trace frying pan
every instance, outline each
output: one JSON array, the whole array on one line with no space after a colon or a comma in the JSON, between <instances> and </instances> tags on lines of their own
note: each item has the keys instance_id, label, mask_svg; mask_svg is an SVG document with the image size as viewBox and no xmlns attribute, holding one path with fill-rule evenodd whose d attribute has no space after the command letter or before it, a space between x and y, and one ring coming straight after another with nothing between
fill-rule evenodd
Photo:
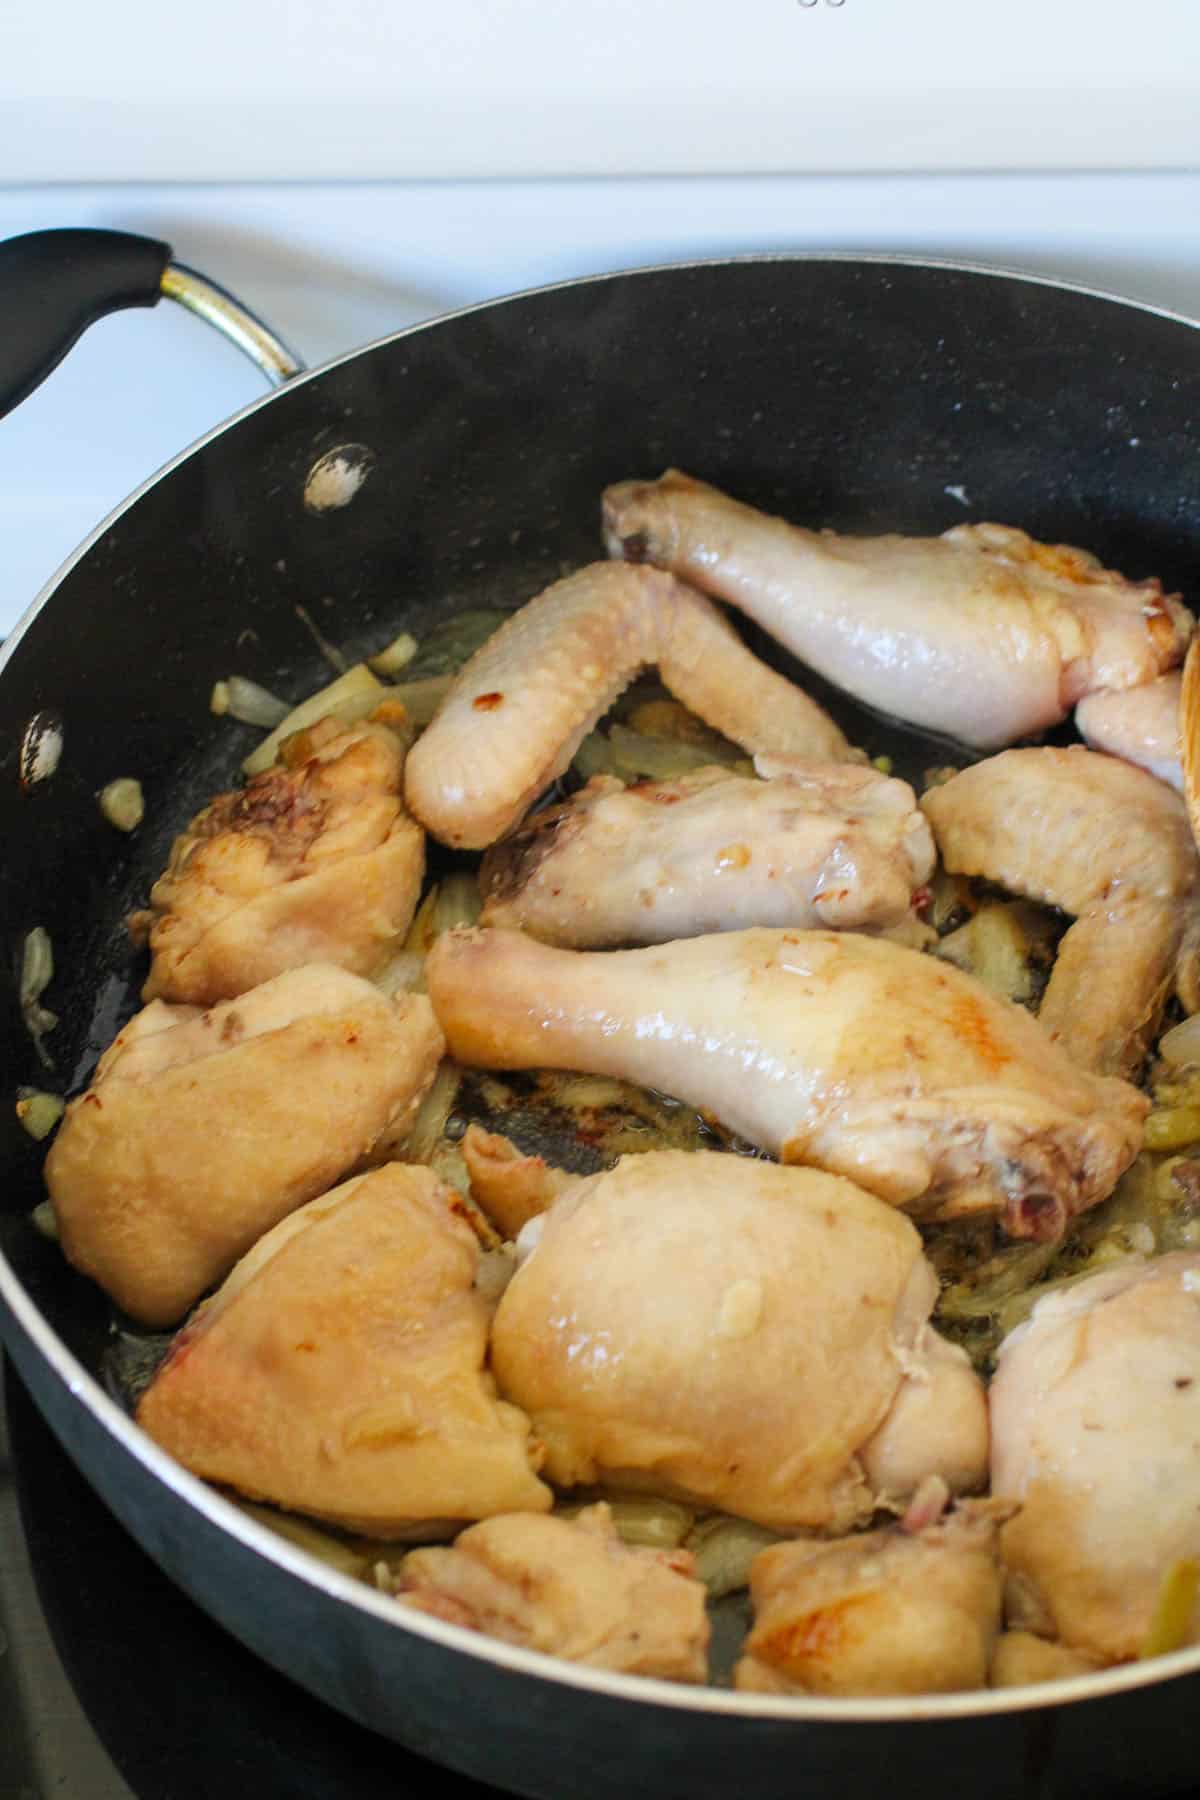
<instances>
[{"instance_id":1,"label":"frying pan","mask_svg":"<svg viewBox=\"0 0 1200 1800\"><path fill-rule=\"evenodd\" d=\"M121 924L164 860L175 829L234 773L249 734L207 714L213 679L238 671L293 699L328 677L295 608L302 605L351 657L465 607L516 604L599 550L598 495L607 482L677 464L767 509L846 530L937 532L966 518L994 518L1091 549L1133 576L1155 573L1188 595L1200 551L1200 492L1193 471L1200 420L1200 337L1187 320L1044 280L895 258L782 256L661 268L571 283L471 309L399 334L288 382L189 450L104 523L51 584L6 647L0 665L0 906L10 974L0 985L0 1030L10 1082L75 1090L133 1005L142 971ZM173 1578L253 1650L361 1723L476 1777L529 1796L721 1798L741 1789L769 1797L968 1786L972 1797L1155 1794L1194 1788L1200 1650L1052 1685L990 1694L843 1702L746 1696L584 1671L415 1615L304 1557L178 1468L144 1438L97 1378L112 1327L107 1304L31 1226L43 1152L17 1125L11 1102L0 1109L0 1325L8 1351L54 1431L107 1503ZM2 280L24 322L6 335L0 389L16 398L92 315L158 297L167 251L106 242L73 245L62 289L44 275L58 253L42 236L11 247ZM54 943L52 1075L40 1068L18 1004L15 971L24 934L40 924ZM313 461L345 446L363 480L349 504L315 513L303 499ZM146 823L126 838L101 818L96 790L122 774L143 781ZM930 761L945 755L843 705L839 714L861 740ZM32 782L31 749L62 734L56 772ZM21 304L33 265L46 329Z\"/></svg>"}]
</instances>

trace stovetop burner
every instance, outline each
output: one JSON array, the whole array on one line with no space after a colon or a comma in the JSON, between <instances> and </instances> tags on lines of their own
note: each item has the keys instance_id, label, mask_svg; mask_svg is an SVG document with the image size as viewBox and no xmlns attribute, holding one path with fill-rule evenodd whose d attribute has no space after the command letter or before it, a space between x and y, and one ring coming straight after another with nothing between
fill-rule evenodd
<instances>
[{"instance_id":1,"label":"stovetop burner","mask_svg":"<svg viewBox=\"0 0 1200 1800\"><path fill-rule=\"evenodd\" d=\"M500 1791L435 1766L336 1713L254 1656L175 1587L108 1511L65 1455L9 1366L5 1384L12 1463L30 1561L51 1637L76 1695L103 1748L81 1735L55 1792L77 1800L120 1794L122 1777L137 1800L209 1800L221 1793L252 1794L260 1800L395 1800L396 1793L436 1791L440 1800L506 1800ZM20 1785L9 1786L7 1766L1 1768L3 1792L13 1800L42 1800L48 1793L34 1755ZM4 1732L10 1750L29 1729L47 1729L27 1719ZM10 1630L10 1653L20 1651L19 1634ZM63 1764L65 1745L58 1743L56 1765Z\"/></svg>"}]
</instances>

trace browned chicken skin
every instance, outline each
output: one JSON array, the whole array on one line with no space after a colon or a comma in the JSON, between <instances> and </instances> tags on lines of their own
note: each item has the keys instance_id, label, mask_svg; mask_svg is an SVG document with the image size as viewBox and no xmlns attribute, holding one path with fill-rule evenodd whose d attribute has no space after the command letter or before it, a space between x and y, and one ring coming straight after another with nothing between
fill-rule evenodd
<instances>
[{"instance_id":1,"label":"browned chicken skin","mask_svg":"<svg viewBox=\"0 0 1200 1800\"><path fill-rule=\"evenodd\" d=\"M990 1392L993 1493L1020 1503L1020 1510L1002 1531L1002 1550L1008 1570L1009 1622L1109 1662L1135 1657L1144 1644L1165 1582L1179 1565L1200 1556L1200 1253L1175 1252L1143 1264L1138 1259L1042 1298L1029 1320L1004 1340ZM1200 1606L1191 1606L1181 1621L1180 1643L1200 1641Z\"/></svg>"},{"instance_id":2,"label":"browned chicken skin","mask_svg":"<svg viewBox=\"0 0 1200 1800\"><path fill-rule=\"evenodd\" d=\"M405 810L401 796L405 751L401 737L382 724L363 723L344 728L328 718L303 735L287 760L211 802L175 841L167 868L152 888L150 910L133 916L131 931L147 936L153 959L142 997L205 1005L236 996L288 969L312 962L330 963L370 976L396 947L411 922L424 874L424 833Z\"/></svg>"},{"instance_id":3,"label":"browned chicken skin","mask_svg":"<svg viewBox=\"0 0 1200 1800\"><path fill-rule=\"evenodd\" d=\"M426 963L429 994L453 1055L462 1064L496 1068L562 1068L616 1076L682 1098L782 1160L831 1170L925 1219L998 1212L1013 1236L1059 1237L1070 1217L1108 1195L1140 1146L1146 1097L1123 1082L1099 1079L1076 1067L1030 1016L960 971L891 942L855 934L761 929L697 938L638 951L586 952L553 949L512 931L453 932L439 938Z\"/></svg>"},{"instance_id":4,"label":"browned chicken skin","mask_svg":"<svg viewBox=\"0 0 1200 1800\"><path fill-rule=\"evenodd\" d=\"M612 1483L680 1495L781 1530L810 1527L843 1531L867 1518L881 1498L902 1502L907 1496L873 1487L865 1471L880 1436L891 1437L882 1465L913 1485L935 1472L968 1487L981 1482L987 1459L986 1411L981 1385L960 1357L949 1372L931 1351L937 1336L927 1326L937 1284L912 1224L850 1183L824 1174L708 1152L657 1151L623 1157L612 1170L579 1182L524 1234L518 1250L535 1243L502 1297L491 1336L493 1364L501 1390L528 1412L546 1449L546 1475L562 1486ZM890 1420L910 1382L948 1392L954 1426L909 1412L903 1454Z\"/></svg>"},{"instance_id":5,"label":"browned chicken skin","mask_svg":"<svg viewBox=\"0 0 1200 1800\"><path fill-rule=\"evenodd\" d=\"M874 708L983 748L995 748L1058 722L1089 691L1137 686L1180 662L1194 621L1176 595L1164 595L1158 580L1130 581L1078 548L1039 543L1021 530L989 522L959 526L937 538L848 536L800 528L737 501L673 469L657 481L626 481L607 489L603 502L606 540L611 554L660 565L740 608L800 659Z\"/></svg>"},{"instance_id":6,"label":"browned chicken skin","mask_svg":"<svg viewBox=\"0 0 1200 1800\"><path fill-rule=\"evenodd\" d=\"M739 1690L780 1694L873 1695L946 1692L983 1687L1000 1625L1003 1580L996 1540L996 1525L986 1502L969 1505L916 1533L897 1526L839 1541L783 1543L760 1552L752 1567L750 1584L756 1619L734 1674Z\"/></svg>"},{"instance_id":7,"label":"browned chicken skin","mask_svg":"<svg viewBox=\"0 0 1200 1800\"><path fill-rule=\"evenodd\" d=\"M432 1081L444 1044L426 998L412 995L394 1004L364 981L337 968L315 965L288 973L208 1012L154 1001L128 1025L105 1054L86 1093L72 1103L46 1162L46 1178L65 1255L76 1267L99 1282L124 1309L147 1325L170 1325L273 1224L340 1178L413 1111Z\"/></svg>"},{"instance_id":8,"label":"browned chicken skin","mask_svg":"<svg viewBox=\"0 0 1200 1800\"><path fill-rule=\"evenodd\" d=\"M1190 1010L1200 998L1195 964L1200 917L1200 866L1182 799L1154 776L1119 759L1084 749L1043 747L1008 751L969 767L925 795L922 802L948 870L987 879L1076 915L1076 922L1063 937L1039 1015L1040 1023L1080 1066L1108 1076L1135 1073L1160 1022L1162 1007L1173 984Z\"/></svg>"},{"instance_id":9,"label":"browned chicken skin","mask_svg":"<svg viewBox=\"0 0 1200 1800\"><path fill-rule=\"evenodd\" d=\"M498 1399L484 1365L490 1307L473 1286L480 1250L453 1191L425 1168L393 1164L352 1180L311 1202L265 1236L182 1331L138 1408L139 1424L192 1472L256 1497L356 1530L387 1537L422 1536L455 1522L511 1510L546 1511L552 1496L535 1474L538 1458L524 1415Z\"/></svg>"},{"instance_id":10,"label":"browned chicken skin","mask_svg":"<svg viewBox=\"0 0 1200 1800\"><path fill-rule=\"evenodd\" d=\"M745 748L838 759L850 754L845 738L827 714L795 685L753 655L709 599L662 571L601 563L582 568L548 588L513 615L462 668L436 717L414 747L406 772L406 793L413 812L444 844L481 849L512 829L551 781L565 770L584 736L643 667L656 665L666 686L693 712Z\"/></svg>"},{"instance_id":11,"label":"browned chicken skin","mask_svg":"<svg viewBox=\"0 0 1200 1800\"><path fill-rule=\"evenodd\" d=\"M693 1560L687 1551L663 1552L625 1546L615 1534L608 1505L599 1503L581 1511L575 1519L519 1514L491 1519L462 1533L452 1549L423 1549L410 1552L403 1565L397 1598L405 1605L509 1642L598 1668L693 1683L706 1680L709 1630L703 1585L693 1578Z\"/></svg>"},{"instance_id":12,"label":"browned chicken skin","mask_svg":"<svg viewBox=\"0 0 1200 1800\"><path fill-rule=\"evenodd\" d=\"M759 924L883 930L912 921L913 892L929 879L936 861L932 839L909 786L868 767L759 756L760 781L717 768L625 788L610 778L597 778L569 802L534 816L486 857L480 880L485 899L481 924L520 928L546 942L579 949L659 942Z\"/></svg>"}]
</instances>

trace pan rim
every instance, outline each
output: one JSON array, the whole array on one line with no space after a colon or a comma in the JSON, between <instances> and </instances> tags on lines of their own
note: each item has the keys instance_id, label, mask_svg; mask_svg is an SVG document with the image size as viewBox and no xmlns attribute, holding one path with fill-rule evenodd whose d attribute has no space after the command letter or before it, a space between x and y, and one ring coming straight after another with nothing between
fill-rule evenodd
<instances>
[{"instance_id":1,"label":"pan rim","mask_svg":"<svg viewBox=\"0 0 1200 1800\"><path fill-rule=\"evenodd\" d=\"M597 1670L502 1642L425 1614L407 1611L363 1582L327 1567L253 1519L169 1457L123 1412L57 1335L0 1250L0 1323L6 1313L62 1384L137 1463L213 1526L295 1579L388 1625L510 1672L619 1700L689 1712L811 1725L915 1723L980 1718L1052 1708L1122 1694L1200 1671L1200 1645L1101 1671L1018 1687L871 1699L761 1695ZM129 510L188 458L283 394L378 349L485 311L581 287L679 272L754 265L831 264L938 271L1066 292L1200 331L1200 318L1072 280L1000 265L903 253L807 250L755 252L646 264L543 284L455 308L339 354L250 401L185 447L141 483L98 523L39 590L0 648L0 678L31 625L70 573Z\"/></svg>"}]
</instances>

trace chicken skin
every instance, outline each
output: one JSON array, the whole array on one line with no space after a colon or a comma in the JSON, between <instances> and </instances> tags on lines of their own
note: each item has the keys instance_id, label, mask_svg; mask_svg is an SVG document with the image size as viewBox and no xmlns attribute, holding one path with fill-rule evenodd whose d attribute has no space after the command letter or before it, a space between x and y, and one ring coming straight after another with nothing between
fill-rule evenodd
<instances>
[{"instance_id":1,"label":"chicken skin","mask_svg":"<svg viewBox=\"0 0 1200 1800\"><path fill-rule=\"evenodd\" d=\"M761 1551L752 1564L751 1589L755 1621L733 1679L738 1690L773 1694L874 1695L950 1692L984 1686L1001 1622L1003 1580L990 1504L976 1502L915 1533L897 1525L840 1541L783 1543Z\"/></svg>"},{"instance_id":2,"label":"chicken skin","mask_svg":"<svg viewBox=\"0 0 1200 1800\"><path fill-rule=\"evenodd\" d=\"M937 1283L912 1223L843 1179L710 1152L657 1151L623 1157L612 1170L581 1181L523 1233L517 1249L528 1252L499 1302L492 1335L492 1362L501 1391L528 1413L546 1450L546 1476L563 1487L604 1481L694 1500L776 1529L844 1530L868 1518L881 1497L867 1479L863 1462L909 1383L939 1385L942 1374L928 1323ZM967 1486L981 1483L987 1460L986 1411L981 1385L967 1369L973 1409L956 1393L957 1442L939 1429L907 1446L908 1478L917 1483L947 1463Z\"/></svg>"},{"instance_id":3,"label":"chicken skin","mask_svg":"<svg viewBox=\"0 0 1200 1800\"><path fill-rule=\"evenodd\" d=\"M1020 1502L1021 1509L1002 1531L1002 1553L1009 1572L1007 1607L1010 1624L1111 1662L1135 1658L1144 1645L1163 1585L1179 1565L1200 1555L1200 1253L1175 1252L1146 1263L1135 1261L1046 1296L1002 1345L990 1393L993 1493ZM1179 1643L1200 1641L1200 1608L1192 1607Z\"/></svg>"},{"instance_id":4,"label":"chicken skin","mask_svg":"<svg viewBox=\"0 0 1200 1800\"><path fill-rule=\"evenodd\" d=\"M1098 691L1086 696L1075 708L1075 724L1088 746L1142 767L1181 793L1183 788L1180 740L1181 674L1175 671L1139 686L1114 692Z\"/></svg>"},{"instance_id":5,"label":"chicken skin","mask_svg":"<svg viewBox=\"0 0 1200 1800\"><path fill-rule=\"evenodd\" d=\"M289 969L313 962L331 963L368 977L400 943L412 919L424 874L424 832L405 811L401 797L405 744L396 732L377 722L345 727L327 718L284 749L287 760L252 779L245 788L217 796L175 841L167 868L152 888L150 909L130 919L132 935L149 939L152 961L142 998L205 1005L232 998Z\"/></svg>"},{"instance_id":6,"label":"chicken skin","mask_svg":"<svg viewBox=\"0 0 1200 1800\"><path fill-rule=\"evenodd\" d=\"M63 1253L132 1316L148 1326L169 1326L271 1226L345 1174L387 1133L394 1135L410 1120L434 1077L444 1043L426 998L408 995L393 1003L360 978L324 964L292 971L208 1011L153 1002L132 1020L101 1059L89 1090L71 1103L45 1165Z\"/></svg>"},{"instance_id":7,"label":"chicken skin","mask_svg":"<svg viewBox=\"0 0 1200 1800\"><path fill-rule=\"evenodd\" d=\"M615 1532L609 1506L602 1503L583 1509L573 1521L544 1515L517 1514L490 1519L465 1531L451 1548L418 1549L405 1558L396 1597L402 1604L509 1642L593 1667L690 1683L706 1681L709 1631L705 1588L693 1575L693 1559L686 1550L661 1551L625 1546Z\"/></svg>"},{"instance_id":8,"label":"chicken skin","mask_svg":"<svg viewBox=\"0 0 1200 1800\"><path fill-rule=\"evenodd\" d=\"M1076 1067L1033 1018L956 968L888 941L851 933L785 931L762 928L629 951L581 952L546 947L516 932L480 930L443 934L427 959L428 991L453 1056L464 1065L505 1069L560 1068L616 1076L684 1099L774 1156L838 1173L925 1220L994 1212L1013 1236L1057 1238L1070 1217L1108 1195L1140 1147L1147 1098L1122 1081L1100 1079Z\"/></svg>"},{"instance_id":9,"label":"chicken skin","mask_svg":"<svg viewBox=\"0 0 1200 1800\"><path fill-rule=\"evenodd\" d=\"M758 757L759 781L716 768L627 788L610 778L597 777L573 800L536 815L489 853L482 870L483 924L519 928L545 942L579 949L653 943L756 925L882 929L913 921L913 894L934 872L933 839L908 785L864 766L810 763L794 757Z\"/></svg>"},{"instance_id":10,"label":"chicken skin","mask_svg":"<svg viewBox=\"0 0 1200 1800\"><path fill-rule=\"evenodd\" d=\"M1039 1014L1041 1024L1078 1065L1104 1075L1135 1073L1160 1022L1162 1007L1173 984L1189 1010L1198 1003L1197 928L1200 917L1200 865L1182 800L1143 769L1087 749L1042 747L1008 751L966 769L922 798L945 864L951 872L984 877L1020 894L1060 907L1077 918L1062 940Z\"/></svg>"},{"instance_id":11,"label":"chicken skin","mask_svg":"<svg viewBox=\"0 0 1200 1800\"><path fill-rule=\"evenodd\" d=\"M1192 624L1191 614L1155 580L1131 582L1077 548L1039 543L1022 531L997 524L961 525L936 538L855 537L805 530L757 511L676 470L655 481L627 481L604 493L605 540L612 555L661 566L740 608L802 661L870 706L979 748L998 747L1059 722L1087 692L1146 683L1181 660Z\"/></svg>"},{"instance_id":12,"label":"chicken skin","mask_svg":"<svg viewBox=\"0 0 1200 1800\"><path fill-rule=\"evenodd\" d=\"M427 1168L393 1164L352 1179L311 1202L266 1234L187 1324L137 1408L138 1421L154 1440L200 1477L350 1529L384 1537L420 1536L457 1522L511 1510L546 1511L553 1499L535 1473L539 1456L522 1413L498 1399L485 1367L489 1306L472 1285L481 1253L455 1194Z\"/></svg>"},{"instance_id":13,"label":"chicken skin","mask_svg":"<svg viewBox=\"0 0 1200 1800\"><path fill-rule=\"evenodd\" d=\"M752 751L780 751L822 760L848 757L849 745L833 721L802 691L753 655L709 600L662 571L601 563L583 568L547 589L512 616L462 668L438 713L409 756L405 790L411 810L442 843L480 849L512 829L547 786L566 769L583 738L643 667L654 664L671 693L718 731Z\"/></svg>"}]
</instances>

